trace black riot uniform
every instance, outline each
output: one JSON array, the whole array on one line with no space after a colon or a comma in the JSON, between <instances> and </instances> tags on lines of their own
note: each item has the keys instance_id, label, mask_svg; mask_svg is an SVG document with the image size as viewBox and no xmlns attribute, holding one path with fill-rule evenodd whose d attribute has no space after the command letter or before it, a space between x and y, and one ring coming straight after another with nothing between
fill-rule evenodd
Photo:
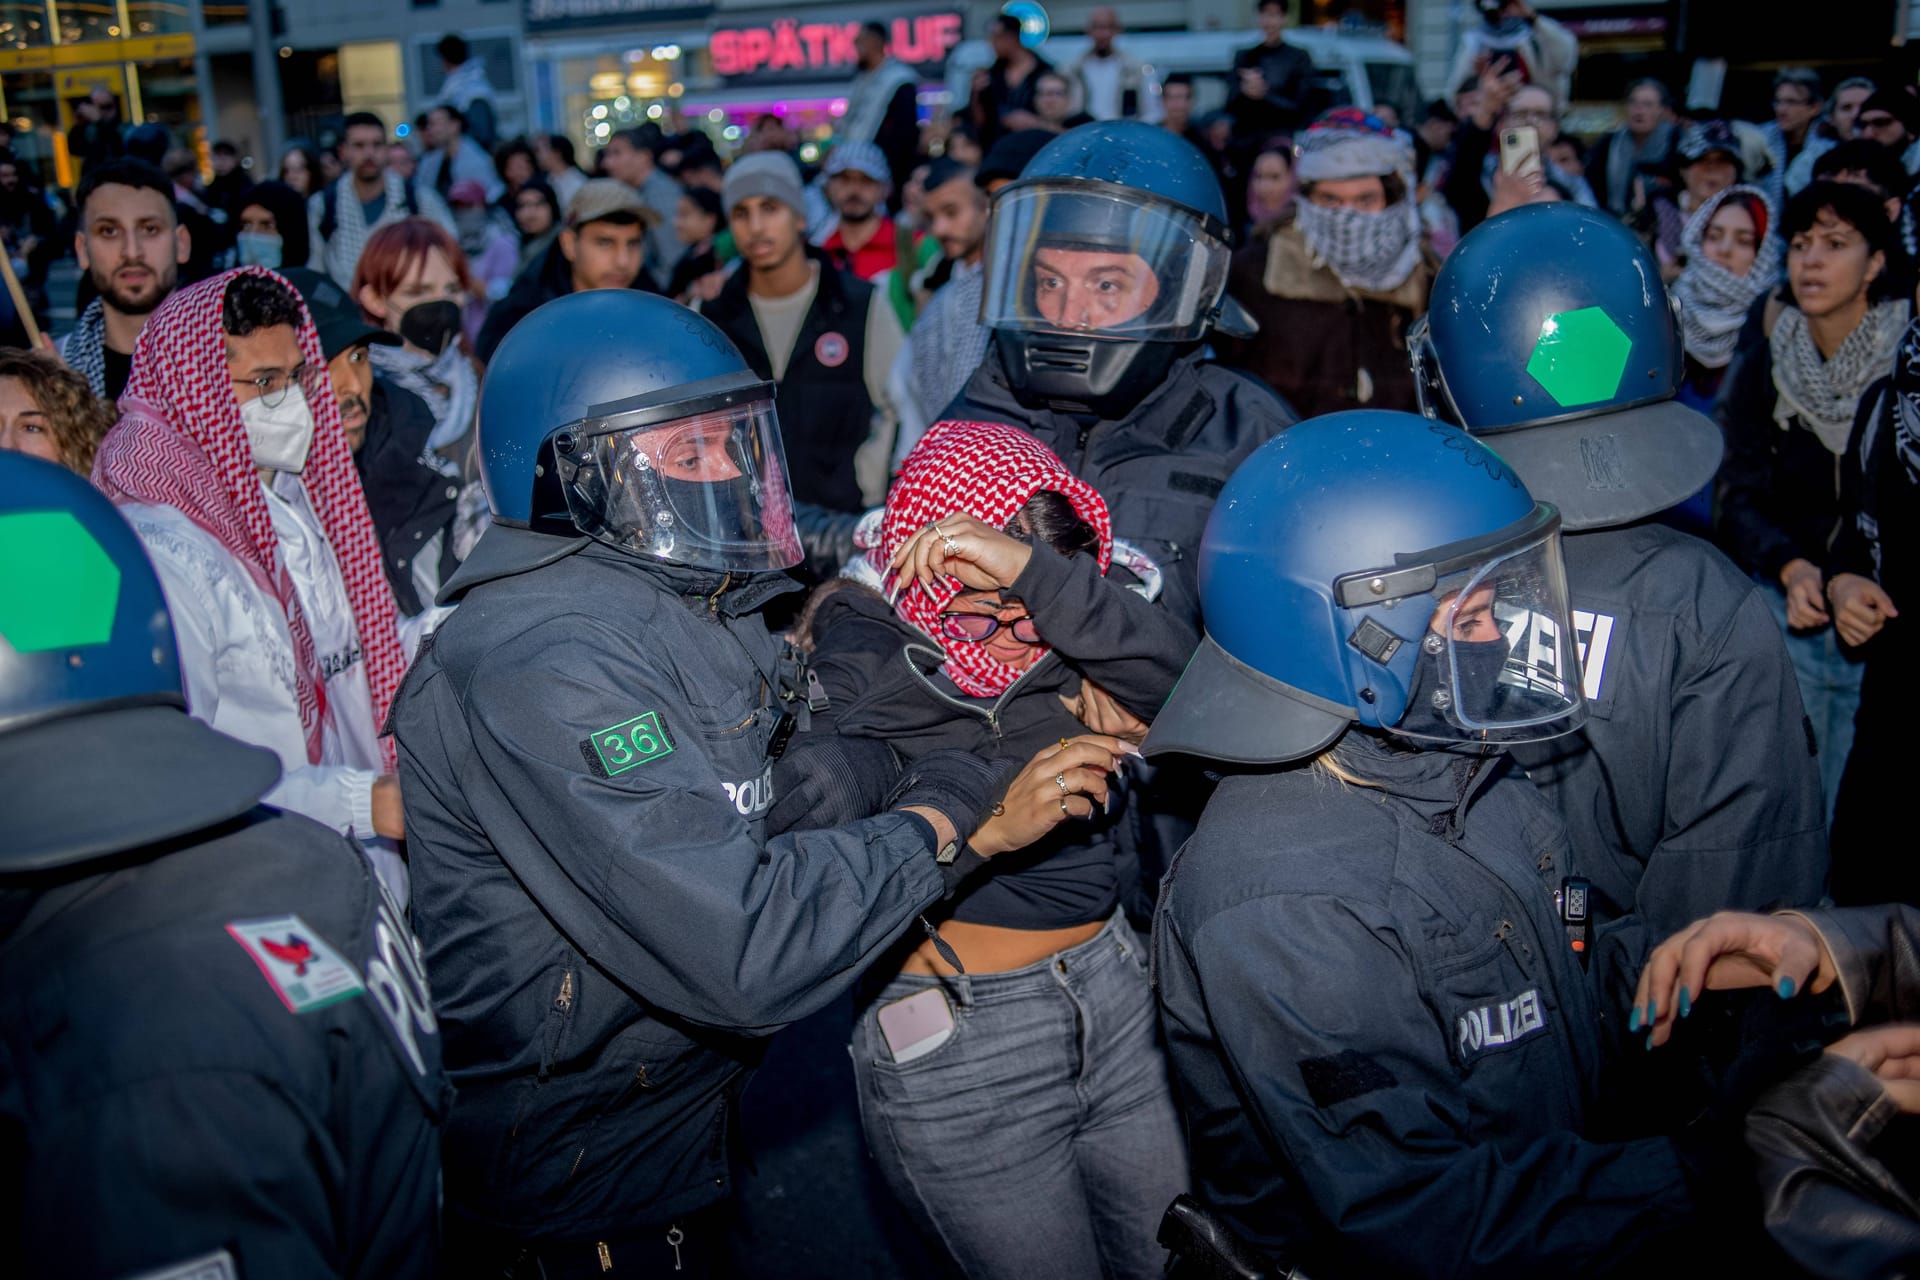
<instances>
[{"instance_id":1,"label":"black riot uniform","mask_svg":"<svg viewBox=\"0 0 1920 1280\"><path fill-rule=\"evenodd\" d=\"M1585 726L1564 738L1510 747L1511 754L1554 799L1567 823L1578 866L1592 881L1595 907L1604 918L1635 914L1665 933L1726 907L1813 904L1822 894L1827 862L1824 808L1797 684L1777 628L1756 585L1710 544L1656 522L1567 534L1563 546L1591 713Z\"/></svg>"},{"instance_id":2,"label":"black riot uniform","mask_svg":"<svg viewBox=\"0 0 1920 1280\"><path fill-rule=\"evenodd\" d=\"M217 734L187 715L163 596L132 531L81 478L18 454L0 454L0 609L0 767L9 792L0 829L0 1217L10 1275L61 1277L435 1277L438 1268L439 1125L449 1101L433 1014L413 938L357 848L312 821L257 805L279 776L273 755ZM22 595L34 566L67 579L69 593Z\"/></svg>"},{"instance_id":3,"label":"black riot uniform","mask_svg":"<svg viewBox=\"0 0 1920 1280\"><path fill-rule=\"evenodd\" d=\"M1592 715L1576 734L1512 750L1565 817L1578 869L1593 881L1593 908L1600 919L1633 913L1663 932L1722 909L1814 904L1823 892L1828 864L1825 816L1808 727L1784 644L1755 588L1711 545L1651 521L1712 481L1724 448L1715 424L1672 398L1684 370L1678 324L1646 246L1605 214L1562 204L1524 207L1488 221L1464 238L1437 276L1430 311L1410 335L1423 411L1464 425L1510 463L1535 495L1559 507L1566 527L1565 556Z\"/></svg>"},{"instance_id":4,"label":"black riot uniform","mask_svg":"<svg viewBox=\"0 0 1920 1280\"><path fill-rule=\"evenodd\" d=\"M781 571L799 560L770 385L759 380L710 322L668 301L620 290L561 298L523 321L495 353L482 398L479 444L495 522L441 596L461 604L416 662L394 710L420 928L459 1098L446 1136L449 1243L457 1266L493 1263L547 1276L704 1271L724 1242L713 1210L725 1201L734 1106L765 1035L825 1004L982 859L970 851L936 850L932 823L895 810L846 827L769 836L776 760L807 698L758 611L793 586ZM998 792L993 766L969 757L918 762L893 804L933 806L965 834Z\"/></svg>"}]
</instances>

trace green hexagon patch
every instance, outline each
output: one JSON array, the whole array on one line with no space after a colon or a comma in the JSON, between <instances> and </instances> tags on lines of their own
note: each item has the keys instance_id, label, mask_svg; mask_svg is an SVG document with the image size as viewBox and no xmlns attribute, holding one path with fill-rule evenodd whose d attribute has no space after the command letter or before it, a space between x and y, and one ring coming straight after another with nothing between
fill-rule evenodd
<instances>
[{"instance_id":1,"label":"green hexagon patch","mask_svg":"<svg viewBox=\"0 0 1920 1280\"><path fill-rule=\"evenodd\" d=\"M0 637L19 654L101 644L110 639L117 610L121 576L111 557L75 517L66 512L46 511L0 515Z\"/></svg>"},{"instance_id":2,"label":"green hexagon patch","mask_svg":"<svg viewBox=\"0 0 1920 1280\"><path fill-rule=\"evenodd\" d=\"M1610 399L1616 394L1627 367L1633 343L1603 309L1595 306L1549 315L1542 323L1540 335L1525 369L1561 407L1570 409Z\"/></svg>"}]
</instances>

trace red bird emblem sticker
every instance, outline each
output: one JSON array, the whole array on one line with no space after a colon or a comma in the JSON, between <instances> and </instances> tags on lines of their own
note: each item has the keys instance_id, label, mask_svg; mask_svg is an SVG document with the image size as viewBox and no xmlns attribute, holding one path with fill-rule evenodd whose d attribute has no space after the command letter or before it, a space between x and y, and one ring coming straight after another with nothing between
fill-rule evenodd
<instances>
[{"instance_id":1,"label":"red bird emblem sticker","mask_svg":"<svg viewBox=\"0 0 1920 1280\"><path fill-rule=\"evenodd\" d=\"M226 931L245 950L290 1013L304 1013L357 996L366 989L356 969L295 914L272 918L227 923Z\"/></svg>"}]
</instances>

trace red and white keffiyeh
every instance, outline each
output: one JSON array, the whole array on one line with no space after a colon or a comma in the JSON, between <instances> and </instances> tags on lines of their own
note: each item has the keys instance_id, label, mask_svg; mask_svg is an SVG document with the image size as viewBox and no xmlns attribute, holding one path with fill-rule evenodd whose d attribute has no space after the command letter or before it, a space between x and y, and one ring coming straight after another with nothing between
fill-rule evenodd
<instances>
[{"instance_id":1,"label":"red and white keffiyeh","mask_svg":"<svg viewBox=\"0 0 1920 1280\"><path fill-rule=\"evenodd\" d=\"M1031 434L1006 424L949 420L934 424L907 455L887 496L880 544L872 558L882 567L914 534L951 513L963 511L995 529L1003 528L1034 494L1044 490L1059 492L1095 531L1099 543L1098 562L1103 575L1111 563L1113 538L1109 510L1098 491L1067 469L1057 456ZM904 589L893 605L898 615L940 645L946 657L942 669L962 692L975 697L996 697L1012 685L1020 672L989 657L980 644L947 641L940 633L939 616L964 589L950 578L929 589L916 582ZM1048 650L1036 645L1036 660Z\"/></svg>"},{"instance_id":2,"label":"red and white keffiyeh","mask_svg":"<svg viewBox=\"0 0 1920 1280\"><path fill-rule=\"evenodd\" d=\"M122 418L101 442L93 472L96 485L117 502L144 502L176 508L223 545L282 606L296 650L296 696L311 763L320 761L324 719L324 678L296 591L280 555L268 508L227 369L221 307L230 281L242 274L277 275L262 268L246 267L221 274L170 296L150 317L136 344L129 381L119 403ZM342 573L367 668L376 724L382 724L406 670L396 606L382 566L377 538L334 399L330 391L310 400L316 428L301 480ZM317 370L327 367L315 328L304 309L298 337L304 361ZM393 768L393 744L383 738L387 767Z\"/></svg>"}]
</instances>

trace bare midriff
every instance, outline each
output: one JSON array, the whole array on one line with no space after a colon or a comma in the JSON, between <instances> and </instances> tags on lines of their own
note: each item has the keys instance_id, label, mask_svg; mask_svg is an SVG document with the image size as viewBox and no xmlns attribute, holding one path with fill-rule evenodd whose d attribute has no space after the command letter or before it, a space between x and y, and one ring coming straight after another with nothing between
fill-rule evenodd
<instances>
[{"instance_id":1,"label":"bare midriff","mask_svg":"<svg viewBox=\"0 0 1920 1280\"><path fill-rule=\"evenodd\" d=\"M940 937L948 944L970 974L1006 973L1033 965L1057 953L1088 941L1102 930L1104 921L1052 930L1026 930L952 920L939 925ZM955 970L940 957L930 937L920 943L901 966L901 972L933 976L954 976Z\"/></svg>"}]
</instances>

